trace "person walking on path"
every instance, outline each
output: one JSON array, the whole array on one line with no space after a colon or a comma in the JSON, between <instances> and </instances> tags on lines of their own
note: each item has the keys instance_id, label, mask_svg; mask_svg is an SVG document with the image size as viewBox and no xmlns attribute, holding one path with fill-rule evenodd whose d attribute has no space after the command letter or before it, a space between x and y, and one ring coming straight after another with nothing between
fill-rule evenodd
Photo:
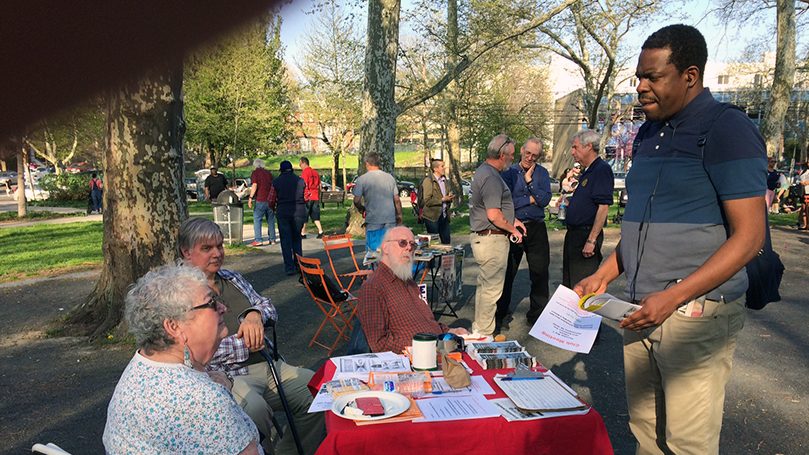
<instances>
[{"instance_id":1,"label":"person walking on path","mask_svg":"<svg viewBox=\"0 0 809 455\"><path fill-rule=\"evenodd\" d=\"M420 186L419 196L422 213L427 233L434 234L439 234L441 244L451 244L449 213L451 202L454 195L448 191L445 174L445 164L443 160L431 160L431 167L432 173L423 180Z\"/></svg>"},{"instance_id":2,"label":"person walking on path","mask_svg":"<svg viewBox=\"0 0 809 455\"><path fill-rule=\"evenodd\" d=\"M300 235L306 215L305 210L304 194L305 186L303 179L293 173L292 164L287 160L280 162L280 175L273 180L272 184L277 194L276 214L285 269L287 276L295 275L299 269L295 254L302 255L302 243Z\"/></svg>"},{"instance_id":3,"label":"person walking on path","mask_svg":"<svg viewBox=\"0 0 809 455\"><path fill-rule=\"evenodd\" d=\"M521 160L502 174L502 178L511 192L516 218L522 222L526 229L522 243L510 243L508 261L501 298L497 299L496 329L508 330L511 299L514 280L524 254L529 266L529 275L531 283L530 300L530 308L526 315L529 326L533 326L547 304L549 293L549 275L550 249L545 220L545 208L551 200L550 179L548 171L538 163L542 157L543 145L540 139L533 137L526 141L521 150Z\"/></svg>"},{"instance_id":4,"label":"person walking on path","mask_svg":"<svg viewBox=\"0 0 809 455\"><path fill-rule=\"evenodd\" d=\"M101 180L97 178L97 173L94 172L91 179L89 183L90 191L90 198L92 201L94 209L97 213L101 214L103 205L103 184Z\"/></svg>"},{"instance_id":5,"label":"person walking on path","mask_svg":"<svg viewBox=\"0 0 809 455\"><path fill-rule=\"evenodd\" d=\"M644 42L636 70L638 99L647 118L635 140L632 171L627 176L628 201L622 224L620 243L596 273L575 285L576 294L602 293L619 274L625 273L627 299L642 307L621 321L630 428L638 443L636 454L718 454L726 385L729 379L738 334L744 325L747 278L744 267L758 253L765 240L766 148L762 137L744 111L721 105L702 84L708 53L705 39L695 27L678 24L657 30ZM583 179L573 200L585 187ZM689 176L688 185L683 185L683 176Z\"/></svg>"},{"instance_id":6,"label":"person walking on path","mask_svg":"<svg viewBox=\"0 0 809 455\"><path fill-rule=\"evenodd\" d=\"M357 179L353 192L353 203L360 212L365 214L366 232L366 250L375 251L380 246L382 238L388 229L402 224L402 208L398 193L396 181L390 174L380 170L381 158L377 152L368 152L365 157L367 172ZM364 205L362 201L364 196Z\"/></svg>"},{"instance_id":7,"label":"person walking on path","mask_svg":"<svg viewBox=\"0 0 809 455\"><path fill-rule=\"evenodd\" d=\"M471 234L470 239L471 247L479 268L475 298L475 319L472 327L473 331L485 336L493 336L495 329L495 315L498 301L502 294L509 253L509 235L515 243L521 242L525 228L521 221L515 218L511 192L501 177L501 173L512 163L514 151L514 141L503 133L494 137L489 143L486 161L476 170L471 187L469 205Z\"/></svg>"},{"instance_id":8,"label":"person walking on path","mask_svg":"<svg viewBox=\"0 0 809 455\"><path fill-rule=\"evenodd\" d=\"M218 173L216 166L210 166L211 174L205 179L205 187L206 199L210 202L214 202L218 195L227 188L227 181L224 175Z\"/></svg>"},{"instance_id":9,"label":"person walking on path","mask_svg":"<svg viewBox=\"0 0 809 455\"><path fill-rule=\"evenodd\" d=\"M603 258L601 251L603 239L603 228L606 223L609 207L613 202L614 179L610 166L599 157L598 148L601 136L593 130L581 130L574 135L572 141L572 156L584 169L580 174L578 179L579 183L573 195L569 197L566 212L567 229L563 252L563 285L570 288L584 278L594 273L598 268Z\"/></svg>"},{"instance_id":10,"label":"person walking on path","mask_svg":"<svg viewBox=\"0 0 809 455\"><path fill-rule=\"evenodd\" d=\"M299 165L302 170L301 178L304 180L305 185L304 198L306 206L306 213L303 227L301 231L301 237L306 239L306 224L310 218L318 228L318 239L322 238L323 232L320 220L320 192L321 184L319 174L309 165L309 161L307 157L301 157L299 161Z\"/></svg>"},{"instance_id":11,"label":"person walking on path","mask_svg":"<svg viewBox=\"0 0 809 455\"><path fill-rule=\"evenodd\" d=\"M259 246L263 244L262 229L262 221L266 217L268 225L268 240L270 245L276 244L275 227L275 214L274 214L276 198L276 193L272 185L273 177L270 171L266 170L264 161L258 158L254 160L253 165L256 168L251 175L251 188L248 203L248 208L253 208L254 216L254 241L250 246ZM255 208L252 204L255 199Z\"/></svg>"}]
</instances>

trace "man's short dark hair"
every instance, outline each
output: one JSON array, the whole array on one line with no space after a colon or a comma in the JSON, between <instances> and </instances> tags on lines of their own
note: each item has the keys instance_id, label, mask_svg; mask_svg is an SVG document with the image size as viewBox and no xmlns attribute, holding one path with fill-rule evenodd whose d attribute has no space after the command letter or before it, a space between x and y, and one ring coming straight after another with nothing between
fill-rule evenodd
<instances>
[{"instance_id":1,"label":"man's short dark hair","mask_svg":"<svg viewBox=\"0 0 809 455\"><path fill-rule=\"evenodd\" d=\"M699 70L701 80L703 76L708 55L707 46L703 35L694 27L682 24L675 24L660 29L649 36L643 44L642 49L661 49L668 48L671 52L668 63L672 63L681 75L689 66L696 66Z\"/></svg>"},{"instance_id":2,"label":"man's short dark hair","mask_svg":"<svg viewBox=\"0 0 809 455\"><path fill-rule=\"evenodd\" d=\"M445 162L441 159L432 159L431 162L430 167L432 171L434 171L438 168L439 164Z\"/></svg>"},{"instance_id":3,"label":"man's short dark hair","mask_svg":"<svg viewBox=\"0 0 809 455\"><path fill-rule=\"evenodd\" d=\"M376 167L380 167L381 165L381 159L380 155L376 152L368 152L365 156L365 162L370 165Z\"/></svg>"},{"instance_id":4,"label":"man's short dark hair","mask_svg":"<svg viewBox=\"0 0 809 455\"><path fill-rule=\"evenodd\" d=\"M309 159L306 157L301 157L299 161L300 162L306 164L308 167L309 165Z\"/></svg>"}]
</instances>

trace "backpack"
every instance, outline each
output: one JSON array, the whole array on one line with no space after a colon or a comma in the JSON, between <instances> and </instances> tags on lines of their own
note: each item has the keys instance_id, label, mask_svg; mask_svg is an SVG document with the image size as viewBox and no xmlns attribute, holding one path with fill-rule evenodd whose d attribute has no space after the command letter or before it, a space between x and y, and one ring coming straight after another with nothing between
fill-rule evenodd
<instances>
[{"instance_id":1,"label":"backpack","mask_svg":"<svg viewBox=\"0 0 809 455\"><path fill-rule=\"evenodd\" d=\"M765 218L765 244L756 256L745 266L748 279L748 288L746 294L746 306L751 309L758 310L763 309L769 302L776 302L781 300L779 289L785 267L777 254L772 248L769 223ZM704 159L704 149L707 142L709 132L714 123L723 112L728 109L735 109L745 112L739 107L729 103L720 103L710 108L705 120L701 125L697 145ZM651 123L647 121L639 129L633 144L633 151L639 148L643 138ZM729 226L725 220L725 228L729 235Z\"/></svg>"}]
</instances>

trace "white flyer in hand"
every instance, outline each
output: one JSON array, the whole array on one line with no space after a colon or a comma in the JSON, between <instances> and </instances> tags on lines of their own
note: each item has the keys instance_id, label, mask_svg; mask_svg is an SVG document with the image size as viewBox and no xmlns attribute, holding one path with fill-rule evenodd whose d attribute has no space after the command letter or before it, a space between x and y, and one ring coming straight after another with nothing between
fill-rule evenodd
<instances>
[{"instance_id":1,"label":"white flyer in hand","mask_svg":"<svg viewBox=\"0 0 809 455\"><path fill-rule=\"evenodd\" d=\"M544 342L570 351L582 353L589 353L596 337L601 321L601 316L579 309L579 296L572 290L560 285L549 301L539 318L529 332L530 335Z\"/></svg>"}]
</instances>

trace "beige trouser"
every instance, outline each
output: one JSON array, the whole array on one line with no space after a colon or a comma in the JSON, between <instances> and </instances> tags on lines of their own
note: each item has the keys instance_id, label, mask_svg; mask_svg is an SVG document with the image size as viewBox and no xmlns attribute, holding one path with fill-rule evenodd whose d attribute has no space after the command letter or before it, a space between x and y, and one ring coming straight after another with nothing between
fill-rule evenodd
<instances>
[{"instance_id":1,"label":"beige trouser","mask_svg":"<svg viewBox=\"0 0 809 455\"><path fill-rule=\"evenodd\" d=\"M249 373L245 375L235 376L232 392L236 401L254 422L259 430L265 437L262 443L265 453L273 454L271 432L273 427L272 420L273 411L284 413L282 403L267 363L258 363L249 366ZM305 454L314 454L322 440L324 421L324 413L306 413L313 399L307 385L314 373L309 370L291 366L280 360L275 363L287 401L290 407L293 417ZM287 428L275 452L282 455L289 454L297 454L297 448L290 428Z\"/></svg>"},{"instance_id":2,"label":"beige trouser","mask_svg":"<svg viewBox=\"0 0 809 455\"><path fill-rule=\"evenodd\" d=\"M744 326L745 308L745 296L728 303L705 301L704 316L696 318L688 317L676 312L644 339L641 334L627 330L623 330L626 390L630 416L630 427L638 442L637 455L651 454L704 455L718 454L726 384L729 379L738 331Z\"/></svg>"},{"instance_id":3,"label":"beige trouser","mask_svg":"<svg viewBox=\"0 0 809 455\"><path fill-rule=\"evenodd\" d=\"M472 326L472 330L476 330L482 335L492 336L495 328L495 322L496 304L502 294L509 252L509 239L504 235L480 235L473 233L470 236L471 247L475 258L479 265L475 302L475 320Z\"/></svg>"}]
</instances>

